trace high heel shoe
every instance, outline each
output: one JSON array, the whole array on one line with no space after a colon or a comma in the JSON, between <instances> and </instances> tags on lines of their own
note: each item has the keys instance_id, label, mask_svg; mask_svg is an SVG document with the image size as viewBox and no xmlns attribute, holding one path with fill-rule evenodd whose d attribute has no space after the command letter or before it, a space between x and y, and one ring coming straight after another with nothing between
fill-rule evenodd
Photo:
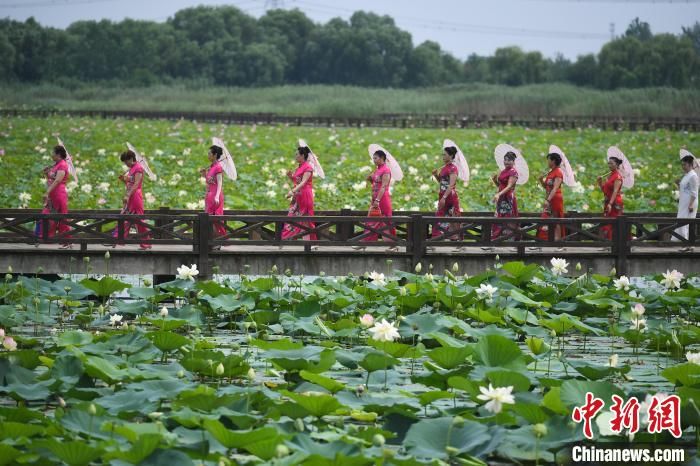
<instances>
[{"instance_id":1,"label":"high heel shoe","mask_svg":"<svg viewBox=\"0 0 700 466\"><path fill-rule=\"evenodd\" d=\"M391 246L393 247L389 247L384 251L387 252L399 252L399 247L397 246Z\"/></svg>"},{"instance_id":2,"label":"high heel shoe","mask_svg":"<svg viewBox=\"0 0 700 466\"><path fill-rule=\"evenodd\" d=\"M354 250L358 251L362 251L366 250L366 246L352 246L351 248Z\"/></svg>"}]
</instances>

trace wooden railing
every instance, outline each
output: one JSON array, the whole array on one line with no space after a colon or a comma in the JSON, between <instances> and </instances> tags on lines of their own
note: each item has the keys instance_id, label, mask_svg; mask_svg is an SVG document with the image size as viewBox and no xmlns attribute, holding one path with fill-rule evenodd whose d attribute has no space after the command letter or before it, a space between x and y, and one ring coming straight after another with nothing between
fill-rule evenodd
<instances>
[{"instance_id":1,"label":"wooden railing","mask_svg":"<svg viewBox=\"0 0 700 466\"><path fill-rule=\"evenodd\" d=\"M517 218L497 218L486 212L465 213L459 218L436 217L431 213L399 212L393 217L367 217L365 213L347 210L324 212L312 217L289 217L283 211L228 211L220 217L199 212L162 208L148 211L143 215L123 215L114 211L73 211L68 214L42 214L39 210L17 209L0 209L0 243L18 244L63 243L78 244L84 252L90 244L138 244L146 242L153 245L176 246L197 254L201 263L222 246L234 246L227 251L235 251L237 246L260 246L301 245L308 254L317 246L321 252L330 247L365 246L398 246L400 251L394 254L411 255L414 263L433 253L433 248L449 247L514 248L517 255L524 256L531 247L567 248L555 254L563 256L581 253L582 248L604 248L599 253L614 257L620 272L624 271L627 255L643 252L669 256L678 255L680 248L697 246L700 219L678 219L670 214L631 214L615 218L596 216L572 212L564 219L544 218L526 213ZM285 223L298 227L299 233L284 241L282 234ZM449 225L445 233L433 234L433 226L438 222ZM58 233L54 222L63 222L71 231ZM127 227L140 224L144 231L129 234ZM222 226L225 233L214 237L214 223ZM687 237L680 236L676 229L689 225ZM498 236L492 235L496 225L506 229ZM556 239L554 226L563 227L563 234ZM277 247L260 253L278 254ZM308 239L313 233L318 239Z\"/></svg>"}]
</instances>

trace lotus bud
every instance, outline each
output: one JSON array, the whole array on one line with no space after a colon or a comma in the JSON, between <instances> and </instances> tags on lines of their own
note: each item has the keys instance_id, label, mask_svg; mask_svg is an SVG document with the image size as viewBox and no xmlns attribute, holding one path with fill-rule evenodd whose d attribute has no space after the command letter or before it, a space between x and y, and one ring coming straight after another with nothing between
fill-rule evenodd
<instances>
[{"instance_id":1,"label":"lotus bud","mask_svg":"<svg viewBox=\"0 0 700 466\"><path fill-rule=\"evenodd\" d=\"M289 448L286 445L282 444L278 444L275 449L275 454L277 458L283 458L289 456L290 452Z\"/></svg>"},{"instance_id":2,"label":"lotus bud","mask_svg":"<svg viewBox=\"0 0 700 466\"><path fill-rule=\"evenodd\" d=\"M459 454L459 450L456 448L451 446L447 446L446 449L446 453L451 457L456 456Z\"/></svg>"},{"instance_id":3,"label":"lotus bud","mask_svg":"<svg viewBox=\"0 0 700 466\"><path fill-rule=\"evenodd\" d=\"M224 367L222 363L219 363L216 368L216 375L221 376L224 374Z\"/></svg>"},{"instance_id":4,"label":"lotus bud","mask_svg":"<svg viewBox=\"0 0 700 466\"><path fill-rule=\"evenodd\" d=\"M615 267L613 267L612 269L611 267L610 274L612 276L616 276L617 272Z\"/></svg>"},{"instance_id":5,"label":"lotus bud","mask_svg":"<svg viewBox=\"0 0 700 466\"><path fill-rule=\"evenodd\" d=\"M548 432L548 429L546 425L542 423L538 423L533 426L533 430L536 436L539 438L546 436Z\"/></svg>"},{"instance_id":6,"label":"lotus bud","mask_svg":"<svg viewBox=\"0 0 700 466\"><path fill-rule=\"evenodd\" d=\"M105 260L109 260L111 256L109 251L106 251L104 255Z\"/></svg>"},{"instance_id":7,"label":"lotus bud","mask_svg":"<svg viewBox=\"0 0 700 466\"><path fill-rule=\"evenodd\" d=\"M41 302L39 297L34 297L32 301L35 306L38 306L40 303Z\"/></svg>"},{"instance_id":8,"label":"lotus bud","mask_svg":"<svg viewBox=\"0 0 700 466\"><path fill-rule=\"evenodd\" d=\"M8 264L7 271L10 275L13 271L13 269L11 265L9 265Z\"/></svg>"},{"instance_id":9,"label":"lotus bud","mask_svg":"<svg viewBox=\"0 0 700 466\"><path fill-rule=\"evenodd\" d=\"M44 271L43 266L42 268L41 266L37 268L37 272L35 273L39 274L42 274Z\"/></svg>"},{"instance_id":10,"label":"lotus bud","mask_svg":"<svg viewBox=\"0 0 700 466\"><path fill-rule=\"evenodd\" d=\"M83 262L85 263L89 263L90 261L90 257L88 256L84 256L83 258Z\"/></svg>"},{"instance_id":11,"label":"lotus bud","mask_svg":"<svg viewBox=\"0 0 700 466\"><path fill-rule=\"evenodd\" d=\"M578 261L575 267L576 271L581 271L582 269L581 263L579 262Z\"/></svg>"},{"instance_id":12,"label":"lotus bud","mask_svg":"<svg viewBox=\"0 0 700 466\"><path fill-rule=\"evenodd\" d=\"M456 427L460 428L464 426L465 422L464 418L461 416L455 416L453 420L453 425Z\"/></svg>"},{"instance_id":13,"label":"lotus bud","mask_svg":"<svg viewBox=\"0 0 700 466\"><path fill-rule=\"evenodd\" d=\"M383 435L379 434L375 434L372 439L372 442L375 447L383 447L385 443L385 438Z\"/></svg>"},{"instance_id":14,"label":"lotus bud","mask_svg":"<svg viewBox=\"0 0 700 466\"><path fill-rule=\"evenodd\" d=\"M185 373L184 370L179 370L177 373L177 377L179 378L183 378L185 377Z\"/></svg>"},{"instance_id":15,"label":"lotus bud","mask_svg":"<svg viewBox=\"0 0 700 466\"><path fill-rule=\"evenodd\" d=\"M428 268L430 273L432 273L433 267L432 263L430 264L429 264Z\"/></svg>"},{"instance_id":16,"label":"lotus bud","mask_svg":"<svg viewBox=\"0 0 700 466\"><path fill-rule=\"evenodd\" d=\"M400 287L399 292L400 295L402 296L406 296L407 294L407 289L404 287Z\"/></svg>"},{"instance_id":17,"label":"lotus bud","mask_svg":"<svg viewBox=\"0 0 700 466\"><path fill-rule=\"evenodd\" d=\"M148 414L148 417L153 420L155 420L160 418L164 415L163 414L162 412L152 412Z\"/></svg>"},{"instance_id":18,"label":"lotus bud","mask_svg":"<svg viewBox=\"0 0 700 466\"><path fill-rule=\"evenodd\" d=\"M390 266L393 264L393 260L391 259L387 259L386 262L387 265Z\"/></svg>"},{"instance_id":19,"label":"lotus bud","mask_svg":"<svg viewBox=\"0 0 700 466\"><path fill-rule=\"evenodd\" d=\"M5 280L8 281L12 280L12 275L11 273L7 273L5 276Z\"/></svg>"},{"instance_id":20,"label":"lotus bud","mask_svg":"<svg viewBox=\"0 0 700 466\"><path fill-rule=\"evenodd\" d=\"M248 380L253 381L255 380L256 376L256 374L253 368L251 367L247 372L246 376Z\"/></svg>"},{"instance_id":21,"label":"lotus bud","mask_svg":"<svg viewBox=\"0 0 700 466\"><path fill-rule=\"evenodd\" d=\"M147 287L151 287L152 283L150 280L146 279L144 279L143 282L144 286Z\"/></svg>"},{"instance_id":22,"label":"lotus bud","mask_svg":"<svg viewBox=\"0 0 700 466\"><path fill-rule=\"evenodd\" d=\"M277 274L278 273L278 269L277 265L273 265L271 269L271 271L273 274Z\"/></svg>"},{"instance_id":23,"label":"lotus bud","mask_svg":"<svg viewBox=\"0 0 700 466\"><path fill-rule=\"evenodd\" d=\"M72 288L69 286L65 286L64 288L64 292L67 293L69 293L70 292Z\"/></svg>"},{"instance_id":24,"label":"lotus bud","mask_svg":"<svg viewBox=\"0 0 700 466\"><path fill-rule=\"evenodd\" d=\"M550 336L553 338L557 336L555 335L557 335L555 330L551 330L550 332Z\"/></svg>"},{"instance_id":25,"label":"lotus bud","mask_svg":"<svg viewBox=\"0 0 700 466\"><path fill-rule=\"evenodd\" d=\"M57 397L59 398L57 400L60 407L65 408L67 404L66 404L65 400L61 397Z\"/></svg>"},{"instance_id":26,"label":"lotus bud","mask_svg":"<svg viewBox=\"0 0 700 466\"><path fill-rule=\"evenodd\" d=\"M159 313L162 318L164 318L168 316L168 310L166 306L163 306L160 311L160 313Z\"/></svg>"},{"instance_id":27,"label":"lotus bud","mask_svg":"<svg viewBox=\"0 0 700 466\"><path fill-rule=\"evenodd\" d=\"M495 261L498 262L500 261L500 256L498 253L495 257Z\"/></svg>"},{"instance_id":28,"label":"lotus bud","mask_svg":"<svg viewBox=\"0 0 700 466\"><path fill-rule=\"evenodd\" d=\"M96 415L97 409L96 411L96 407L92 402L88 407L88 413L92 415Z\"/></svg>"},{"instance_id":29,"label":"lotus bud","mask_svg":"<svg viewBox=\"0 0 700 466\"><path fill-rule=\"evenodd\" d=\"M454 274L458 273L459 269L459 265L456 261L452 266L452 271Z\"/></svg>"},{"instance_id":30,"label":"lotus bud","mask_svg":"<svg viewBox=\"0 0 700 466\"><path fill-rule=\"evenodd\" d=\"M422 270L422 266L420 262L415 266L415 272L416 274L420 274Z\"/></svg>"},{"instance_id":31,"label":"lotus bud","mask_svg":"<svg viewBox=\"0 0 700 466\"><path fill-rule=\"evenodd\" d=\"M325 277L326 275L326 273L324 271L320 271L319 274L320 277Z\"/></svg>"},{"instance_id":32,"label":"lotus bud","mask_svg":"<svg viewBox=\"0 0 700 466\"><path fill-rule=\"evenodd\" d=\"M295 427L297 431L302 432L305 430L305 425L303 419L299 418L297 418L294 423Z\"/></svg>"},{"instance_id":33,"label":"lotus bud","mask_svg":"<svg viewBox=\"0 0 700 466\"><path fill-rule=\"evenodd\" d=\"M356 389L357 396L358 395L360 395L366 391L366 388L364 384L360 384Z\"/></svg>"},{"instance_id":34,"label":"lotus bud","mask_svg":"<svg viewBox=\"0 0 700 466\"><path fill-rule=\"evenodd\" d=\"M292 272L290 268L286 269L284 273L286 275L284 276L290 277L292 276Z\"/></svg>"}]
</instances>

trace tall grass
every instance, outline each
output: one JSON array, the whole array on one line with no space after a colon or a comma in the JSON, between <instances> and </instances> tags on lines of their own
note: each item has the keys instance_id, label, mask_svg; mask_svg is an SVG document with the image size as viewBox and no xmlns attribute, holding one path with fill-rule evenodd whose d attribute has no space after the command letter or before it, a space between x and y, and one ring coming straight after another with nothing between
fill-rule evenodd
<instances>
[{"instance_id":1,"label":"tall grass","mask_svg":"<svg viewBox=\"0 0 700 466\"><path fill-rule=\"evenodd\" d=\"M577 87L565 84L545 84L516 87L482 84L469 84L417 89L384 89L326 85L286 86L267 88L246 88L197 86L190 83L134 88L107 85L87 84L69 88L48 84L33 85L21 84L6 85L0 88L0 108L48 108L82 110L106 110L207 111L269 113L285 115L341 117L368 116L389 113L453 113L475 115L553 116L694 117L700 116L700 90L682 90L667 88L627 89L612 91L604 91Z\"/></svg>"}]
</instances>

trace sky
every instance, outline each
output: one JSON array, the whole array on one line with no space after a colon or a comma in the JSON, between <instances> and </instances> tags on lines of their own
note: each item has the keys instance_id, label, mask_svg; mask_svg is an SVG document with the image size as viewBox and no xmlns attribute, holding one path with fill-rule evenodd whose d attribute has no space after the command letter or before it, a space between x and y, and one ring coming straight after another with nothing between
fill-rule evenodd
<instances>
[{"instance_id":1,"label":"sky","mask_svg":"<svg viewBox=\"0 0 700 466\"><path fill-rule=\"evenodd\" d=\"M407 0L210 0L0 0L0 17L24 20L32 16L43 25L64 28L75 21L108 19L116 21L126 18L163 21L181 9L202 4L211 5L234 5L256 17L263 15L267 8L281 7L287 9L298 8L314 21L324 23L335 17L349 18L354 11L361 10L392 16L399 27L411 33L415 46L426 40L436 41L445 50L464 60L469 54L490 55L499 47L517 45L528 51L536 50L551 58L560 53L571 60L585 53L597 53L603 44L613 36L623 34L628 24L636 17L649 23L654 33L667 32L678 34L683 26L690 26L700 19L700 0L435 0L429 1Z\"/></svg>"}]
</instances>

